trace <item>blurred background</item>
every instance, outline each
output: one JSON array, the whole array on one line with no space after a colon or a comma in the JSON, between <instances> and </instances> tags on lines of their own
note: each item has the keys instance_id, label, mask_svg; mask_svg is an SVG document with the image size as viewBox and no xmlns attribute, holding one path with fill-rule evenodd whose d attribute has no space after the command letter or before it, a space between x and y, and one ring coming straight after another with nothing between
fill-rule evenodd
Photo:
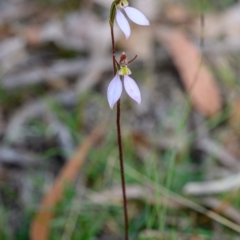
<instances>
[{"instance_id":1,"label":"blurred background","mask_svg":"<svg viewBox=\"0 0 240 240\"><path fill-rule=\"evenodd\" d=\"M111 52L111 39L108 19L111 0L0 0L0 240L41 240L50 239L115 240L122 239L124 228L115 120L116 108L110 110L106 96L107 87L113 76ZM117 60L124 50L129 60L138 55L137 59L129 66L142 94L142 102L139 106L124 93L121 98L122 113L121 117L130 228L130 239L151 240L229 240L240 239L240 200L239 196L240 174L240 5L238 0L131 0L130 5L142 11L150 21L150 27L144 27L131 23L132 34L127 41L116 24L115 31Z\"/></svg>"}]
</instances>

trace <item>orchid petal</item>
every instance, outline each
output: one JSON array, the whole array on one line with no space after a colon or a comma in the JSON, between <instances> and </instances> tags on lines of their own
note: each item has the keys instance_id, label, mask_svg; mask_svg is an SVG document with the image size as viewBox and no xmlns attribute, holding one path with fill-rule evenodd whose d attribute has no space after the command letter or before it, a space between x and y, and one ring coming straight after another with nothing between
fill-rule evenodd
<instances>
[{"instance_id":1,"label":"orchid petal","mask_svg":"<svg viewBox=\"0 0 240 240\"><path fill-rule=\"evenodd\" d=\"M150 24L148 20L143 13L136 9L132 7L125 7L124 9L128 17L135 23L139 25L148 25Z\"/></svg>"},{"instance_id":2,"label":"orchid petal","mask_svg":"<svg viewBox=\"0 0 240 240\"><path fill-rule=\"evenodd\" d=\"M109 85L108 87L107 94L108 101L111 109L113 109L114 104L118 101L121 95L122 91L122 83L120 78L119 75L116 75L112 80Z\"/></svg>"},{"instance_id":3,"label":"orchid petal","mask_svg":"<svg viewBox=\"0 0 240 240\"><path fill-rule=\"evenodd\" d=\"M141 94L139 89L136 83L132 78L127 75L125 75L124 78L124 86L126 91L129 96L139 104L141 103Z\"/></svg>"},{"instance_id":4,"label":"orchid petal","mask_svg":"<svg viewBox=\"0 0 240 240\"><path fill-rule=\"evenodd\" d=\"M123 13L119 10L117 10L116 15L116 21L118 24L118 25L125 35L127 37L125 38L129 38L131 31L130 26L126 18Z\"/></svg>"}]
</instances>

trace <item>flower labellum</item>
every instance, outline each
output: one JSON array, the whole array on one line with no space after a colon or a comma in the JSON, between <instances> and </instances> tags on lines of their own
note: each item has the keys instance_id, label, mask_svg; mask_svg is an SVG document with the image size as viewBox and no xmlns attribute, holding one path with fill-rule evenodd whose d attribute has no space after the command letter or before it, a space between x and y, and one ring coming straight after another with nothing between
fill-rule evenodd
<instances>
[{"instance_id":1,"label":"flower labellum","mask_svg":"<svg viewBox=\"0 0 240 240\"><path fill-rule=\"evenodd\" d=\"M124 10L129 19L135 23L139 25L145 25L145 26L149 25L149 21L148 20L143 13L136 9L137 8L129 7L128 5L128 1L126 0L121 0L119 4L117 6L116 14L115 18L118 25L128 39L131 33L130 25L129 25L128 21L122 12L122 10Z\"/></svg>"}]
</instances>

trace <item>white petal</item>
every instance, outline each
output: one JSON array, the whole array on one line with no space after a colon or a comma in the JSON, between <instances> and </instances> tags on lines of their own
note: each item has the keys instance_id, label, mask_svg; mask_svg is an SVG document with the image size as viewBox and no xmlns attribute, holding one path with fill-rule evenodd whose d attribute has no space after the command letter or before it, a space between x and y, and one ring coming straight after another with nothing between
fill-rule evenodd
<instances>
[{"instance_id":1,"label":"white petal","mask_svg":"<svg viewBox=\"0 0 240 240\"><path fill-rule=\"evenodd\" d=\"M136 83L132 78L127 75L125 75L124 78L124 86L127 93L127 94L139 104L141 103L141 94L139 89Z\"/></svg>"},{"instance_id":2,"label":"white petal","mask_svg":"<svg viewBox=\"0 0 240 240\"><path fill-rule=\"evenodd\" d=\"M149 25L149 21L148 20L143 13L136 9L132 7L125 7L124 9L128 17L135 23L139 25Z\"/></svg>"},{"instance_id":3,"label":"white petal","mask_svg":"<svg viewBox=\"0 0 240 240\"><path fill-rule=\"evenodd\" d=\"M118 25L125 35L127 39L128 38L129 38L131 31L130 26L126 18L123 13L119 10L117 10L116 17L116 21L118 24Z\"/></svg>"},{"instance_id":4,"label":"white petal","mask_svg":"<svg viewBox=\"0 0 240 240\"><path fill-rule=\"evenodd\" d=\"M119 75L116 75L112 80L109 85L108 87L107 94L108 101L111 109L113 109L114 104L118 101L121 95L122 91L122 83L120 78Z\"/></svg>"}]
</instances>

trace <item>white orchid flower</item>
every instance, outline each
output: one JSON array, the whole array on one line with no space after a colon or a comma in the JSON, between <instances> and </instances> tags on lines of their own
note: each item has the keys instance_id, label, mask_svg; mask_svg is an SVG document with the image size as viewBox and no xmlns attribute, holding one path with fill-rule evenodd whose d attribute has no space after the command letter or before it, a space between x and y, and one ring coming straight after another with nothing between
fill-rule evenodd
<instances>
[{"instance_id":1,"label":"white orchid flower","mask_svg":"<svg viewBox=\"0 0 240 240\"><path fill-rule=\"evenodd\" d=\"M118 25L128 39L131 33L130 25L129 25L128 21L122 12L123 9L130 20L139 25L145 25L145 26L149 25L149 21L148 20L143 13L136 9L137 8L130 7L128 6L129 4L127 0L121 0L121 1L117 6L115 18Z\"/></svg>"},{"instance_id":2,"label":"white orchid flower","mask_svg":"<svg viewBox=\"0 0 240 240\"><path fill-rule=\"evenodd\" d=\"M130 69L126 66L121 66L120 70L119 70L114 78L113 78L108 87L107 94L108 101L111 109L113 109L113 107L118 100L119 100L122 93L122 85L121 76L123 79L124 83L124 87L128 95L139 104L141 103L141 94L139 89L135 81L130 77L129 76L131 73Z\"/></svg>"}]
</instances>

